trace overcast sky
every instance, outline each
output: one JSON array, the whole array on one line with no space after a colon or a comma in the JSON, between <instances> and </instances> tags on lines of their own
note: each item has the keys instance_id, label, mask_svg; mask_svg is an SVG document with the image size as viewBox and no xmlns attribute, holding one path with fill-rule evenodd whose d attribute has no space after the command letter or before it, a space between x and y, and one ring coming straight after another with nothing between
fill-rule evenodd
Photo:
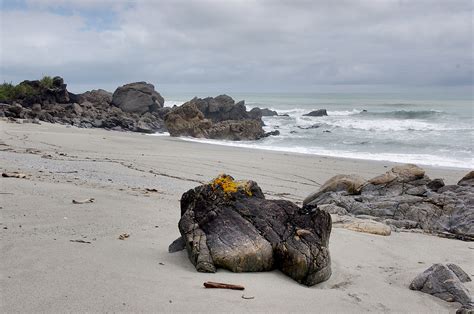
<instances>
[{"instance_id":1,"label":"overcast sky","mask_svg":"<svg viewBox=\"0 0 474 314\"><path fill-rule=\"evenodd\" d=\"M76 0L1 0L1 56L0 80L16 83L25 79L39 78L43 75L60 75L67 81L70 90L78 92L93 88L105 88L113 91L116 86L133 81L150 81L159 90L178 91L279 91L283 92L324 90L317 85L342 90L360 87L375 91L397 86L405 88L465 88L473 85L473 9L471 0L386 0L327 0L226 0L164 1Z\"/></svg>"}]
</instances>

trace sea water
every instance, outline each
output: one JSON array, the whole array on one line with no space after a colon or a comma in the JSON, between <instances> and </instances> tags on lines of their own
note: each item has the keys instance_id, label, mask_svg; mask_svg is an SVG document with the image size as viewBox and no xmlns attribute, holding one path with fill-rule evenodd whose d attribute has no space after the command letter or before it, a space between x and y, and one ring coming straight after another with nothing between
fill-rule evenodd
<instances>
[{"instance_id":1,"label":"sea water","mask_svg":"<svg viewBox=\"0 0 474 314\"><path fill-rule=\"evenodd\" d=\"M474 144L473 105L472 94L462 97L454 95L376 93L370 94L357 93L303 94L230 94L236 101L244 99L249 110L254 107L267 108L277 111L281 116L263 117L266 131L278 130L281 134L256 141L244 141L238 142L210 140L197 140L202 142L259 149L294 152L318 155L398 162L461 168L474 168L472 152ZM182 103L192 98L188 95L169 96L165 105L169 106ZM303 116L316 109L326 109L329 116L315 117Z\"/></svg>"}]
</instances>

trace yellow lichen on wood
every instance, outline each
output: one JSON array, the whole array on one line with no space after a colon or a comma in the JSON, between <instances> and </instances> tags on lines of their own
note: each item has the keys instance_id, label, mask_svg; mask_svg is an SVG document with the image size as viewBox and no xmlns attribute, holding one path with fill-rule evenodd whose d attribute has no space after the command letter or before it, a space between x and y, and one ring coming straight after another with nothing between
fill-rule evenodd
<instances>
[{"instance_id":1,"label":"yellow lichen on wood","mask_svg":"<svg viewBox=\"0 0 474 314\"><path fill-rule=\"evenodd\" d=\"M234 180L231 176L225 174L221 174L211 182L211 184L214 190L220 187L226 195L230 195L237 192L241 188L247 195L252 196L252 194L250 190L249 182L245 181L238 181Z\"/></svg>"}]
</instances>

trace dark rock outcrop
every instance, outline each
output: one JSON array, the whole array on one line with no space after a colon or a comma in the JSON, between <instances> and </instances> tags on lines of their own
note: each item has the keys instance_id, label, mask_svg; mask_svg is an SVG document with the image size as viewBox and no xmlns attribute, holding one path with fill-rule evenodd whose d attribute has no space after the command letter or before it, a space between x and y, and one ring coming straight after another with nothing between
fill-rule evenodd
<instances>
[{"instance_id":1,"label":"dark rock outcrop","mask_svg":"<svg viewBox=\"0 0 474 314\"><path fill-rule=\"evenodd\" d=\"M197 108L202 113L205 118L210 120L215 123L224 121L233 120L237 120L254 119L246 110L244 100L236 103L230 96L226 95L220 95L214 98L208 97L203 99L195 97L185 104L194 104ZM260 117L255 118L256 120L261 119L261 115Z\"/></svg>"},{"instance_id":2,"label":"dark rock outcrop","mask_svg":"<svg viewBox=\"0 0 474 314\"><path fill-rule=\"evenodd\" d=\"M263 115L262 116L262 111L258 108L252 108L248 113L248 114L251 119L260 120L261 120ZM263 124L263 121L262 122Z\"/></svg>"},{"instance_id":3,"label":"dark rock outcrop","mask_svg":"<svg viewBox=\"0 0 474 314\"><path fill-rule=\"evenodd\" d=\"M276 268L302 284L310 286L326 280L331 276L331 269L328 245L331 229L331 219L329 214L316 208L300 208L291 202L284 200L266 200L261 190L254 181L237 182L230 176L222 175L210 183L199 186L183 194L181 201L181 218L178 226L190 259L199 272L215 272L217 268L223 268L236 272L268 271ZM183 245L179 240L172 243L169 250L174 252Z\"/></svg>"},{"instance_id":4,"label":"dark rock outcrop","mask_svg":"<svg viewBox=\"0 0 474 314\"><path fill-rule=\"evenodd\" d=\"M62 78L56 77L51 80L51 87L46 86L44 81L24 81L18 89L27 91L15 98L9 103L0 105L0 116L7 117L11 119L24 119L28 121L41 121L71 125L84 128L102 128L116 130L150 133L160 132L165 130L163 118L170 108L156 108L152 106L153 112L134 113L126 112L115 106L111 105L112 99L112 94L103 90L95 90L86 92L82 94L75 94L68 92Z\"/></svg>"},{"instance_id":5,"label":"dark rock outcrop","mask_svg":"<svg viewBox=\"0 0 474 314\"><path fill-rule=\"evenodd\" d=\"M252 115L257 117L272 116L278 116L278 114L276 111L266 108L262 109L257 107L253 108L248 112Z\"/></svg>"},{"instance_id":6,"label":"dark rock outcrop","mask_svg":"<svg viewBox=\"0 0 474 314\"><path fill-rule=\"evenodd\" d=\"M57 77L52 78L49 84L45 84L43 81L37 80L26 80L22 82L18 85L18 90L21 90L23 92L18 94L16 99L10 99L11 103L15 102L20 104L26 108L30 108L33 104L40 103L46 103L50 104L55 103L69 103L69 94L66 88L66 85L61 77L55 76Z\"/></svg>"},{"instance_id":7,"label":"dark rock outcrop","mask_svg":"<svg viewBox=\"0 0 474 314\"><path fill-rule=\"evenodd\" d=\"M261 108L262 116L278 116L278 112L267 108L263 108L262 110Z\"/></svg>"},{"instance_id":8,"label":"dark rock outcrop","mask_svg":"<svg viewBox=\"0 0 474 314\"><path fill-rule=\"evenodd\" d=\"M198 100L195 99L171 110L165 117L165 124L171 136L187 136L199 138L221 139L232 140L256 140L265 136L265 132L262 128L260 121L252 119L228 120L222 120L218 122L214 122L210 119L206 118L202 111L199 110L197 104ZM215 120L219 120L216 115Z\"/></svg>"},{"instance_id":9,"label":"dark rock outcrop","mask_svg":"<svg viewBox=\"0 0 474 314\"><path fill-rule=\"evenodd\" d=\"M310 126L298 126L300 125L296 126L300 129L306 130L311 129L316 129L321 127L321 125L319 124L314 124Z\"/></svg>"},{"instance_id":10,"label":"dark rock outcrop","mask_svg":"<svg viewBox=\"0 0 474 314\"><path fill-rule=\"evenodd\" d=\"M136 82L134 83L126 84L116 89L112 98L112 104L120 108L125 112L141 114L148 112L155 112L164 105L164 99L155 89L153 85L145 82Z\"/></svg>"},{"instance_id":11,"label":"dark rock outcrop","mask_svg":"<svg viewBox=\"0 0 474 314\"><path fill-rule=\"evenodd\" d=\"M454 264L449 264L445 265L441 264L434 264L429 268L415 278L412 282L409 287L412 290L416 290L430 294L443 300L449 302L457 302L461 303L462 307L460 310L469 311L467 310L474 311L474 301L469 292L462 283L471 280L467 274L458 266Z\"/></svg>"},{"instance_id":12,"label":"dark rock outcrop","mask_svg":"<svg viewBox=\"0 0 474 314\"><path fill-rule=\"evenodd\" d=\"M319 110L315 110L303 115L304 116L310 116L314 117L327 116L328 114L327 115L327 110L325 109L317 109Z\"/></svg>"},{"instance_id":13,"label":"dark rock outcrop","mask_svg":"<svg viewBox=\"0 0 474 314\"><path fill-rule=\"evenodd\" d=\"M337 176L332 178L317 191L306 198L303 204L315 206L327 204L331 204L339 207L346 211L348 215L360 217L362 215L373 217L376 221L385 223L395 228L412 229L416 228L445 237L449 237L472 241L474 240L474 188L471 184L471 173L466 176L456 185L446 185L439 179L431 180L425 173L423 169L413 165L404 165L395 167L384 174L373 178L367 181L359 177L354 178L350 176Z\"/></svg>"},{"instance_id":14,"label":"dark rock outcrop","mask_svg":"<svg viewBox=\"0 0 474 314\"><path fill-rule=\"evenodd\" d=\"M264 135L264 137L275 136L276 136L280 135L280 131L278 130L272 130L274 131L266 132Z\"/></svg>"}]
</instances>

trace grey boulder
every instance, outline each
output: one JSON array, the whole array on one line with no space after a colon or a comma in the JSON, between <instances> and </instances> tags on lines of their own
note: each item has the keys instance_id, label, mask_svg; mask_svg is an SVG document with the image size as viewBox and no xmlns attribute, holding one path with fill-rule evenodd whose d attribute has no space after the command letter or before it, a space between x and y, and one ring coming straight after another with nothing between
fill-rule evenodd
<instances>
[{"instance_id":1,"label":"grey boulder","mask_svg":"<svg viewBox=\"0 0 474 314\"><path fill-rule=\"evenodd\" d=\"M142 114L146 112L155 112L164 106L164 99L155 89L153 85L145 82L137 82L133 83L127 84L116 89L112 97L112 104L126 112Z\"/></svg>"},{"instance_id":2,"label":"grey boulder","mask_svg":"<svg viewBox=\"0 0 474 314\"><path fill-rule=\"evenodd\" d=\"M469 276L458 266L454 264L449 264L445 265L441 264L435 264L414 278L409 287L412 290L417 290L434 296L448 302L459 302L462 306L461 310L468 311L472 311L474 307L473 299L469 292L463 284L463 282L470 281Z\"/></svg>"}]
</instances>

